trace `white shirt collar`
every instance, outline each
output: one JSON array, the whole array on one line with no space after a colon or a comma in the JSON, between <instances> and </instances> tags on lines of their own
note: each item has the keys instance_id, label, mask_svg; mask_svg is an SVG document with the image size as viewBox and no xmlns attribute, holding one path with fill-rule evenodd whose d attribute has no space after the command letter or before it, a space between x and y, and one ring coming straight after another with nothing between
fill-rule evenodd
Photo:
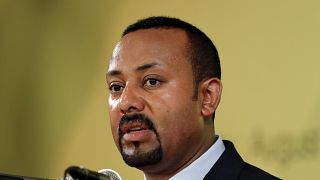
<instances>
[{"instance_id":1,"label":"white shirt collar","mask_svg":"<svg viewBox=\"0 0 320 180\"><path fill-rule=\"evenodd\" d=\"M169 179L170 180L186 180L203 179L222 154L224 152L225 148L225 147L220 136L216 136L217 139L215 143L203 154L197 159L188 166ZM143 178L146 180L146 177Z\"/></svg>"}]
</instances>

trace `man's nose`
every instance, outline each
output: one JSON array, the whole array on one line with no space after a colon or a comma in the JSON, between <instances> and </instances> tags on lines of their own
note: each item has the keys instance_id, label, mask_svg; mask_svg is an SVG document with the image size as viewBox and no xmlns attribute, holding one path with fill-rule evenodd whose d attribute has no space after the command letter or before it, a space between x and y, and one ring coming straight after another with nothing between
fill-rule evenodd
<instances>
[{"instance_id":1,"label":"man's nose","mask_svg":"<svg viewBox=\"0 0 320 180\"><path fill-rule=\"evenodd\" d=\"M143 98L140 94L138 89L131 86L126 86L123 91L121 95L120 104L120 110L122 114L128 114L142 111L144 108L144 102Z\"/></svg>"}]
</instances>

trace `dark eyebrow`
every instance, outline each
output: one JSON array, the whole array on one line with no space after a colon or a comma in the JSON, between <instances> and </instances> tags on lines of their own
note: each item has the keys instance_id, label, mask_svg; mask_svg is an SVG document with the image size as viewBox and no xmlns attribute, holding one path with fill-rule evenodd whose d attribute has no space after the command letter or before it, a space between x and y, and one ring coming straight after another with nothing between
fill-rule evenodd
<instances>
[{"instance_id":1,"label":"dark eyebrow","mask_svg":"<svg viewBox=\"0 0 320 180\"><path fill-rule=\"evenodd\" d=\"M110 70L112 71L108 71L106 75L108 76L106 77L110 76L114 76L122 74L122 72L118 70Z\"/></svg>"},{"instance_id":2,"label":"dark eyebrow","mask_svg":"<svg viewBox=\"0 0 320 180\"><path fill-rule=\"evenodd\" d=\"M143 64L143 65L137 67L136 70L137 71L143 71L147 69L149 69L155 66L159 65L159 64L154 62L154 63Z\"/></svg>"},{"instance_id":3,"label":"dark eyebrow","mask_svg":"<svg viewBox=\"0 0 320 180\"><path fill-rule=\"evenodd\" d=\"M160 64L153 62L155 63L142 64L144 65L139 66L134 70L138 71L143 71L151 68ZM123 73L119 70L111 70L109 71L108 71L106 75L107 77L110 76L115 76L120 75Z\"/></svg>"}]
</instances>

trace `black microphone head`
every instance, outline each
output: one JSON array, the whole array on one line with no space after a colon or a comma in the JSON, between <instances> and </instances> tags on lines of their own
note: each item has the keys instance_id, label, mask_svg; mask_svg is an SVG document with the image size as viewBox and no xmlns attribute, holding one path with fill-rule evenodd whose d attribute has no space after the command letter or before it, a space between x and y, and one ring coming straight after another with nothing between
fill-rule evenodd
<instances>
[{"instance_id":1,"label":"black microphone head","mask_svg":"<svg viewBox=\"0 0 320 180\"><path fill-rule=\"evenodd\" d=\"M87 170L81 167L75 166L71 166L66 169L66 173L68 173L72 178L82 180L88 179L88 171L85 171Z\"/></svg>"}]
</instances>

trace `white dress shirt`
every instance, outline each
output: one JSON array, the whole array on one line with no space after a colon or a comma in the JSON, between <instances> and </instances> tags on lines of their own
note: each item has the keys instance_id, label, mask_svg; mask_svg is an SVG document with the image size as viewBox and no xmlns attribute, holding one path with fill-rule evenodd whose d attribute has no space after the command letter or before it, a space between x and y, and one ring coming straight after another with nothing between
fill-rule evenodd
<instances>
[{"instance_id":1,"label":"white dress shirt","mask_svg":"<svg viewBox=\"0 0 320 180\"><path fill-rule=\"evenodd\" d=\"M199 180L204 178L205 176L223 153L225 149L225 147L220 136L216 136L217 139L213 145L203 154L197 159L188 166L179 172L169 179L170 180ZM147 179L144 175L144 179L147 180Z\"/></svg>"}]
</instances>

